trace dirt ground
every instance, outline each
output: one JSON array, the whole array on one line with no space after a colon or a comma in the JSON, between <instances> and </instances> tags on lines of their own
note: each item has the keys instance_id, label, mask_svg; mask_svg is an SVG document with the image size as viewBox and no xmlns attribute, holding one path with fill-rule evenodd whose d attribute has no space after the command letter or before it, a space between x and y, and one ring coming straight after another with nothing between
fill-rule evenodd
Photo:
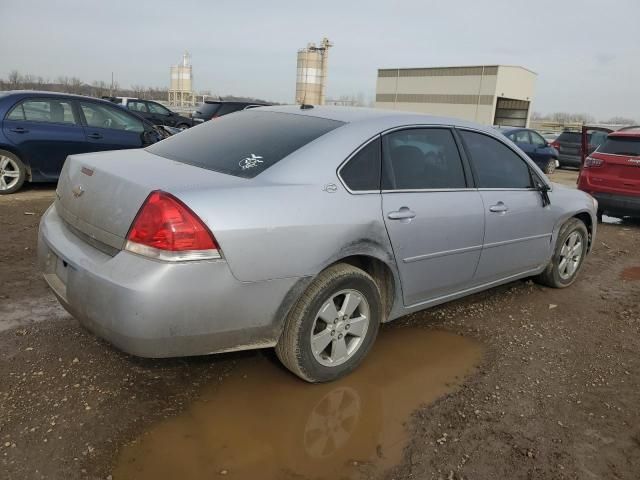
<instances>
[{"instance_id":1,"label":"dirt ground","mask_svg":"<svg viewBox=\"0 0 640 480\"><path fill-rule=\"evenodd\" d=\"M414 411L406 421L408 441L399 464L383 472L373 472L368 476L395 479L560 479L640 479L640 223L621 223L600 225L594 251L587 260L576 283L568 289L555 290L520 281L398 320L382 330L416 328L449 332L479 342L485 350L480 364L458 389ZM246 363L257 356L271 357L271 352L251 352L172 360L142 360L122 354L84 330L59 307L36 271L35 252L38 220L55 196L53 186L31 188L10 197L0 197L0 372L0 479L42 479L111 478L120 451L159 421L185 411L202 392L223 388ZM567 185L575 184L575 172L562 171L553 176Z\"/></svg>"}]
</instances>

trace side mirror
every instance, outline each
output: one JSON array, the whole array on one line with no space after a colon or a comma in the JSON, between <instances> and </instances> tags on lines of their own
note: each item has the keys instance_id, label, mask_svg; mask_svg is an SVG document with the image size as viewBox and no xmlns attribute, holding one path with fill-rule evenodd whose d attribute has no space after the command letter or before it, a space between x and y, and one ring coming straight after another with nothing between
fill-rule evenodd
<instances>
[{"instance_id":1,"label":"side mirror","mask_svg":"<svg viewBox=\"0 0 640 480\"><path fill-rule=\"evenodd\" d=\"M550 187L545 183L537 181L536 185L536 189L539 191L542 198L543 207L545 207L551 203L550 200L548 193L550 191Z\"/></svg>"}]
</instances>

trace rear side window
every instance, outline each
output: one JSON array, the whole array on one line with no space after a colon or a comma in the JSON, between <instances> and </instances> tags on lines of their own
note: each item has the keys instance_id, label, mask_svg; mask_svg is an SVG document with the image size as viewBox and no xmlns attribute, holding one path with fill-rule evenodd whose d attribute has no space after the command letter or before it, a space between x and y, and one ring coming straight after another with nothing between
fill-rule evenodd
<instances>
[{"instance_id":1,"label":"rear side window","mask_svg":"<svg viewBox=\"0 0 640 480\"><path fill-rule=\"evenodd\" d=\"M411 129L399 131L388 134L383 137L384 164L383 189L388 190L445 189L466 188L466 182L461 158L451 130L446 129L427 128L423 129Z\"/></svg>"},{"instance_id":2,"label":"rear side window","mask_svg":"<svg viewBox=\"0 0 640 480\"><path fill-rule=\"evenodd\" d=\"M298 149L345 123L316 117L293 114L248 110L234 115L225 116L213 122L207 122L146 148L149 152L173 160L211 170L246 178L252 178Z\"/></svg>"},{"instance_id":3,"label":"rear side window","mask_svg":"<svg viewBox=\"0 0 640 480\"><path fill-rule=\"evenodd\" d=\"M640 156L640 138L631 138L611 136L596 150L601 153L610 154L630 156Z\"/></svg>"},{"instance_id":4,"label":"rear side window","mask_svg":"<svg viewBox=\"0 0 640 480\"><path fill-rule=\"evenodd\" d=\"M77 123L75 118L72 106L70 101L54 99L40 99L36 100L25 100L14 107L7 117L8 120L18 120L51 123L62 123L75 124Z\"/></svg>"},{"instance_id":5,"label":"rear side window","mask_svg":"<svg viewBox=\"0 0 640 480\"><path fill-rule=\"evenodd\" d=\"M144 126L141 120L123 110L121 107L112 107L108 105L85 102L80 102L80 106L85 118L86 122L89 127L102 128L135 132L140 133L144 131Z\"/></svg>"},{"instance_id":6,"label":"rear side window","mask_svg":"<svg viewBox=\"0 0 640 480\"><path fill-rule=\"evenodd\" d=\"M531 174L527 163L508 147L490 136L474 132L461 130L460 132L473 163L478 179L478 188L506 188L511 189L530 188L532 184Z\"/></svg>"},{"instance_id":7,"label":"rear side window","mask_svg":"<svg viewBox=\"0 0 640 480\"><path fill-rule=\"evenodd\" d=\"M220 105L219 103L203 103L196 108L196 112L197 112L205 116L212 116L219 109Z\"/></svg>"},{"instance_id":8,"label":"rear side window","mask_svg":"<svg viewBox=\"0 0 640 480\"><path fill-rule=\"evenodd\" d=\"M381 169L380 164L380 153L381 147L379 138L376 138L354 155L344 167L340 171L340 176L351 191L367 191L380 189L380 173Z\"/></svg>"}]
</instances>

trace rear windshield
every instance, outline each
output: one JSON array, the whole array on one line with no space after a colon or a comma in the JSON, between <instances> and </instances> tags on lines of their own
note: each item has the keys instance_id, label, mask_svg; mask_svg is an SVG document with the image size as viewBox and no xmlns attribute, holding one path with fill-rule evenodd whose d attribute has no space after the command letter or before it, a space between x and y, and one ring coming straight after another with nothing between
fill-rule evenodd
<instances>
[{"instance_id":1,"label":"rear windshield","mask_svg":"<svg viewBox=\"0 0 640 480\"><path fill-rule=\"evenodd\" d=\"M627 138L611 136L599 147L598 152L608 154L635 156L640 156L640 138Z\"/></svg>"},{"instance_id":2,"label":"rear windshield","mask_svg":"<svg viewBox=\"0 0 640 480\"><path fill-rule=\"evenodd\" d=\"M204 103L196 107L196 111L206 116L214 114L218 109L221 105L218 103Z\"/></svg>"},{"instance_id":3,"label":"rear windshield","mask_svg":"<svg viewBox=\"0 0 640 480\"><path fill-rule=\"evenodd\" d=\"M176 161L240 177L249 178L254 177L298 149L330 131L344 124L343 122L308 116L293 114L247 110L236 114L224 116L185 131L147 148L149 152Z\"/></svg>"},{"instance_id":4,"label":"rear windshield","mask_svg":"<svg viewBox=\"0 0 640 480\"><path fill-rule=\"evenodd\" d=\"M581 143L581 137L583 135L579 132L563 132L558 136L557 141L561 142L580 143Z\"/></svg>"}]
</instances>

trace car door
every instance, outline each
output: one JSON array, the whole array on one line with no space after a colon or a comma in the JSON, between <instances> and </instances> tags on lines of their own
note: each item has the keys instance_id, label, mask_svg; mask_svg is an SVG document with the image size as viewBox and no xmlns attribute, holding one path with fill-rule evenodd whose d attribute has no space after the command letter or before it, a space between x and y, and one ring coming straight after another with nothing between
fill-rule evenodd
<instances>
[{"instance_id":1,"label":"car door","mask_svg":"<svg viewBox=\"0 0 640 480\"><path fill-rule=\"evenodd\" d=\"M87 152L133 148L139 148L144 146L143 138L145 130L142 120L129 113L123 109L103 103L87 101L79 101L80 111L83 118Z\"/></svg>"},{"instance_id":2,"label":"car door","mask_svg":"<svg viewBox=\"0 0 640 480\"><path fill-rule=\"evenodd\" d=\"M57 178L68 155L82 152L85 139L83 130L77 117L77 113L74 109L73 101L62 97L27 98L15 105L5 118L3 124L3 131L6 137L14 144L19 155L31 168L34 176L40 175L45 178L50 177L53 181Z\"/></svg>"},{"instance_id":3,"label":"car door","mask_svg":"<svg viewBox=\"0 0 640 480\"><path fill-rule=\"evenodd\" d=\"M465 165L452 132L449 128L424 128L400 129L383 135L382 213L401 277L404 304L409 306L435 299L461 290L470 285L479 260L484 232L484 209L480 195L472 185L470 172Z\"/></svg>"},{"instance_id":4,"label":"car door","mask_svg":"<svg viewBox=\"0 0 640 480\"><path fill-rule=\"evenodd\" d=\"M159 104L154 102L146 102L148 108L151 115L151 120L153 124L160 125L175 126L175 117L173 116L171 111Z\"/></svg>"},{"instance_id":5,"label":"car door","mask_svg":"<svg viewBox=\"0 0 640 480\"><path fill-rule=\"evenodd\" d=\"M548 261L555 218L548 205L544 204L542 194L533 185L542 181L523 158L508 146L497 138L481 132L460 129L459 132L470 160L478 188L484 204L485 228L484 242L475 278L475 283L482 284L502 279L535 269Z\"/></svg>"},{"instance_id":6,"label":"car door","mask_svg":"<svg viewBox=\"0 0 640 480\"><path fill-rule=\"evenodd\" d=\"M149 111L147 107L147 103L143 101L137 100L127 100L127 108L143 118L155 124L153 120L153 115Z\"/></svg>"},{"instance_id":7,"label":"car door","mask_svg":"<svg viewBox=\"0 0 640 480\"><path fill-rule=\"evenodd\" d=\"M555 159L555 151L541 135L534 131L528 131L533 149L533 155L529 156L535 161L537 165L544 169L551 159Z\"/></svg>"}]
</instances>

